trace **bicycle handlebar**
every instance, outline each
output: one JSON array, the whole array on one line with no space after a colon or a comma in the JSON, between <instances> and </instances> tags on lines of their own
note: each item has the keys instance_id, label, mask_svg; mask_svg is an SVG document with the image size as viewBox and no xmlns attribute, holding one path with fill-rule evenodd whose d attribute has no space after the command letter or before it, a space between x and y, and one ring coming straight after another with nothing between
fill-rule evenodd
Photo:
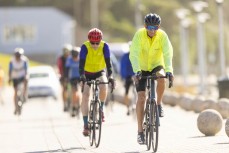
<instances>
[{"instance_id":1,"label":"bicycle handlebar","mask_svg":"<svg viewBox=\"0 0 229 153\"><path fill-rule=\"evenodd\" d=\"M111 82L104 82L97 80L93 80L89 81L83 82L83 85L81 91L82 93L84 90L84 84L87 83L89 85L93 84L96 85L104 84L108 84ZM111 88L111 93L112 93L114 88Z\"/></svg>"},{"instance_id":2,"label":"bicycle handlebar","mask_svg":"<svg viewBox=\"0 0 229 153\"><path fill-rule=\"evenodd\" d=\"M155 74L151 74L153 75L143 76L140 78L147 79L151 79L156 80L162 78L167 78L169 81L169 86L167 87L171 88L173 86L173 82L171 77L161 76L156 76Z\"/></svg>"}]
</instances>

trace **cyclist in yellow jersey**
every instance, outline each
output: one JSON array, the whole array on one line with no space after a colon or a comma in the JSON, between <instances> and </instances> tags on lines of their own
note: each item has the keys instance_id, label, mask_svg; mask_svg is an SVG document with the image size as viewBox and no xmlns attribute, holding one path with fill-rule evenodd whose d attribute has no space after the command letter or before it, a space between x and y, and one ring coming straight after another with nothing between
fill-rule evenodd
<instances>
[{"instance_id":1,"label":"cyclist in yellow jersey","mask_svg":"<svg viewBox=\"0 0 229 153\"><path fill-rule=\"evenodd\" d=\"M173 67L172 65L173 49L169 39L167 35L164 31L160 29L161 20L160 16L154 13L150 13L145 16L144 23L144 28L139 29L135 34L133 38L129 56L135 75L134 79L136 84L136 88L138 95L136 110L137 115L138 127L138 135L137 140L139 144L144 144L145 140L143 132L143 128L144 108L146 98L145 94L146 84L146 79L142 79L141 76L146 76L156 72L164 68L167 77L170 77L173 81ZM161 104L164 91L165 87L165 79L157 79L157 85L156 89L157 93L157 97L156 101L158 106L159 114L160 118L164 116L163 110Z\"/></svg>"},{"instance_id":2,"label":"cyclist in yellow jersey","mask_svg":"<svg viewBox=\"0 0 229 153\"><path fill-rule=\"evenodd\" d=\"M112 67L110 59L110 52L108 44L106 42L102 41L102 31L96 28L94 28L89 31L88 36L88 41L84 42L82 46L81 45L80 57L80 61L79 68L80 78L81 82L85 82L87 80L92 80L99 79L100 81L107 82L107 77L112 86L113 89L115 85L115 84L114 80L112 76ZM88 122L88 106L90 94L90 86L86 84L85 83L82 98L81 109L83 117L84 127L83 133L84 137L89 135ZM102 83L99 87L100 89L100 93L99 97L101 102L101 106L100 110L102 111L102 120L104 123L104 119L103 106L107 96L107 85L103 84ZM107 71L107 76L106 73L105 68Z\"/></svg>"}]
</instances>

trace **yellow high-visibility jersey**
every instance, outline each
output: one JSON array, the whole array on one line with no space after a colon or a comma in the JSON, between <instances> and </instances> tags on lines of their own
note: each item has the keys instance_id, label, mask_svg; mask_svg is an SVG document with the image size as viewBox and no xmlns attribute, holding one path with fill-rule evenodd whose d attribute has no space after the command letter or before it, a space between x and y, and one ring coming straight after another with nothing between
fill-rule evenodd
<instances>
[{"instance_id":1,"label":"yellow high-visibility jersey","mask_svg":"<svg viewBox=\"0 0 229 153\"><path fill-rule=\"evenodd\" d=\"M147 31L145 28L141 28L134 35L130 49L130 53L129 57L133 68L133 70L135 73L142 70L145 71L151 71L156 67L160 65L164 67L166 72L171 72L173 73L172 61L173 53L173 48L169 39L167 35L163 30L159 29L157 31L155 35L151 38L147 35Z\"/></svg>"},{"instance_id":2,"label":"yellow high-visibility jersey","mask_svg":"<svg viewBox=\"0 0 229 153\"><path fill-rule=\"evenodd\" d=\"M91 46L89 41L85 42L84 44L87 48L88 52L87 53L85 64L84 70L88 72L92 72L92 73L101 71L106 68L106 66L104 54L103 47L104 49L104 41L101 41L98 49L96 50L94 50Z\"/></svg>"}]
</instances>

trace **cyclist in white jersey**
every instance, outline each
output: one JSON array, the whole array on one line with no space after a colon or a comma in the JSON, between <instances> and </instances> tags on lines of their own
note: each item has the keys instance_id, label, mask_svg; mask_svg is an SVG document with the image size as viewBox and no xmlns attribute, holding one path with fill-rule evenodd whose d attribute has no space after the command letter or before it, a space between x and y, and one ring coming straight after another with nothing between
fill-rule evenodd
<instances>
[{"instance_id":1,"label":"cyclist in white jersey","mask_svg":"<svg viewBox=\"0 0 229 153\"><path fill-rule=\"evenodd\" d=\"M28 78L28 68L29 64L28 59L25 55L24 57L24 49L22 48L16 48L14 51L14 55L10 61L9 66L9 83L13 82L14 92L14 101L15 109L14 113L16 113L16 101L17 89L16 91L18 84L20 84L22 81L24 84L23 93L24 101L26 101L26 93Z\"/></svg>"}]
</instances>

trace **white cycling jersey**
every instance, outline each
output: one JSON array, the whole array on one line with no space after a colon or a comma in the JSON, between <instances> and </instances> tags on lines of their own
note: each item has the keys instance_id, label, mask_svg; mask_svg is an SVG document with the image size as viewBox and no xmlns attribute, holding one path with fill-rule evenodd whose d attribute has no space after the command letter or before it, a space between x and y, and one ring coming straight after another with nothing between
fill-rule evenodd
<instances>
[{"instance_id":1,"label":"white cycling jersey","mask_svg":"<svg viewBox=\"0 0 229 153\"><path fill-rule=\"evenodd\" d=\"M12 79L16 79L24 77L26 77L27 73L28 65L28 60L26 56L21 56L21 60L19 61L16 60L14 56L12 59L11 59L9 68L11 72L11 77Z\"/></svg>"}]
</instances>

